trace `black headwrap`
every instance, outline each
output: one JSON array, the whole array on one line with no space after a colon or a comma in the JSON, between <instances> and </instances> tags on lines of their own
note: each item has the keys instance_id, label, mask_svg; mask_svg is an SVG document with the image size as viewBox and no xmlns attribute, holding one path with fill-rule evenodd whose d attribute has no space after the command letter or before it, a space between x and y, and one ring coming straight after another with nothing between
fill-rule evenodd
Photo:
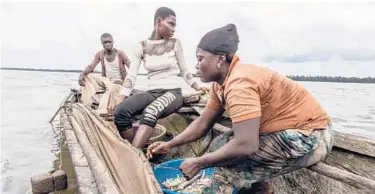
<instances>
[{"instance_id":1,"label":"black headwrap","mask_svg":"<svg viewBox=\"0 0 375 194\"><path fill-rule=\"evenodd\" d=\"M226 26L210 31L203 36L200 41L198 45L198 48L200 48L208 52L215 54L228 54L235 53L238 49L239 37L238 35L236 26L233 24L227 24Z\"/></svg>"}]
</instances>

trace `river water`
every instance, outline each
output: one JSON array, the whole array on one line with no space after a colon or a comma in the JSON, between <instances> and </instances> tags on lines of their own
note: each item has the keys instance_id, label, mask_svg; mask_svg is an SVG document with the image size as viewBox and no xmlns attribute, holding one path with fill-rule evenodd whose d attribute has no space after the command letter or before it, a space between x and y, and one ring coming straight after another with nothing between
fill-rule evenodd
<instances>
[{"instance_id":1,"label":"river water","mask_svg":"<svg viewBox=\"0 0 375 194\"><path fill-rule=\"evenodd\" d=\"M64 73L42 72L20 71L1 71L1 72L1 193L18 194L31 193L30 177L42 173L48 172L58 165L60 149L59 150L60 137L58 133L54 130L48 122L58 108L61 101L68 95L70 88L77 88L78 73ZM361 135L375 139L375 84L329 83L307 82L301 82L321 103L333 119L335 130ZM146 86L146 76L141 76L137 82L137 88L142 89Z\"/></svg>"}]
</instances>

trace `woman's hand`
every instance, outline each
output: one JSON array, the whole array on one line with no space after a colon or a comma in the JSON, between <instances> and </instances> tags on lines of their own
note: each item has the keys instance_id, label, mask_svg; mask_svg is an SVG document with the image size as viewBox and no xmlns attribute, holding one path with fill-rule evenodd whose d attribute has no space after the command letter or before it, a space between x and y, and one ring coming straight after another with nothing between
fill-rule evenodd
<instances>
[{"instance_id":1,"label":"woman's hand","mask_svg":"<svg viewBox=\"0 0 375 194\"><path fill-rule=\"evenodd\" d=\"M152 158L152 154L164 154L170 152L171 148L172 150L172 145L168 142L157 141L157 142L152 143L148 148L147 150L146 157L147 158L149 159Z\"/></svg>"},{"instance_id":2,"label":"woman's hand","mask_svg":"<svg viewBox=\"0 0 375 194\"><path fill-rule=\"evenodd\" d=\"M209 91L209 88L205 87L199 87L199 86L195 81L192 86L192 88L196 90L197 91L201 91L205 93Z\"/></svg>"},{"instance_id":3,"label":"woman's hand","mask_svg":"<svg viewBox=\"0 0 375 194\"><path fill-rule=\"evenodd\" d=\"M179 167L183 174L188 180L192 178L199 173L199 172L203 167L202 165L198 163L198 159L196 158L185 158L183 162L180 167Z\"/></svg>"},{"instance_id":4,"label":"woman's hand","mask_svg":"<svg viewBox=\"0 0 375 194\"><path fill-rule=\"evenodd\" d=\"M205 87L199 87L197 91L203 91L201 92L205 93L209 92L209 88Z\"/></svg>"}]
</instances>

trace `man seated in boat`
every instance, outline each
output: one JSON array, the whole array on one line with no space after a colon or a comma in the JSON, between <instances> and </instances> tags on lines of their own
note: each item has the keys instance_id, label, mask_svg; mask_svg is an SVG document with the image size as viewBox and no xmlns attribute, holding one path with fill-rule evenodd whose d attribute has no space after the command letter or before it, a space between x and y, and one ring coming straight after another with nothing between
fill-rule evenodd
<instances>
[{"instance_id":1,"label":"man seated in boat","mask_svg":"<svg viewBox=\"0 0 375 194\"><path fill-rule=\"evenodd\" d=\"M109 33L105 33L101 35L101 42L103 46L103 49L97 52L94 57L93 61L85 69L79 76L79 85L83 86L82 91L82 95L81 100L83 104L91 106L93 102L92 97L98 92L102 91L106 91L102 97L99 104L98 111L101 114L107 114L108 110L112 112L114 108L120 101L119 97L119 93L122 84L127 74L126 65L129 69L130 61L125 53L121 50L113 47L113 37ZM101 63L101 76L97 75L91 74L99 63Z\"/></svg>"},{"instance_id":2,"label":"man seated in boat","mask_svg":"<svg viewBox=\"0 0 375 194\"><path fill-rule=\"evenodd\" d=\"M183 105L183 98L181 88L181 84L186 84L197 91L201 89L193 78L187 67L183 52L182 45L179 39L173 38L176 25L176 14L172 9L165 7L161 7L156 10L154 18L154 28L149 38L138 43L131 57L131 65L129 69L129 73L125 80L121 91L124 101L119 104L115 109L114 114L114 121L121 136L131 142L134 147L141 148L145 147L156 125L158 119L165 117L177 111ZM147 71L147 82L148 87L146 92L133 95L130 95L135 85L138 71L142 61L144 67ZM132 117L138 114L142 114L140 121L140 125L136 132L132 130ZM181 77L177 76L181 72Z\"/></svg>"},{"instance_id":3,"label":"man seated in boat","mask_svg":"<svg viewBox=\"0 0 375 194\"><path fill-rule=\"evenodd\" d=\"M239 39L235 24L229 24L223 27L213 30L204 35L198 45L196 54L198 62L196 68L202 82L212 82L209 101L199 118L194 121L180 134L168 142L156 142L150 145L148 154L153 153L159 154L169 152L171 148L179 146L195 141L211 129L217 118L227 111L232 121L232 130L215 138L209 148L210 153L194 158L186 158L179 168L187 178L193 177L202 169L210 167L217 167L210 185L204 189L204 193L231 193L234 188L250 188L254 182L259 184L270 178L309 166L325 158L332 148L333 138L330 118L315 98L300 84L274 71L252 64L242 63L236 53L238 47ZM269 184L267 188L273 189Z\"/></svg>"}]
</instances>

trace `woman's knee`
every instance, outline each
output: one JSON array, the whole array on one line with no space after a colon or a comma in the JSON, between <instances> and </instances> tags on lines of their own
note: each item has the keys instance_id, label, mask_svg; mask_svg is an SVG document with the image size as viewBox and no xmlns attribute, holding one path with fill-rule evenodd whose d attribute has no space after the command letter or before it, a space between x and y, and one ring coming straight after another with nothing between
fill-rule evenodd
<instances>
[{"instance_id":1,"label":"woman's knee","mask_svg":"<svg viewBox=\"0 0 375 194\"><path fill-rule=\"evenodd\" d=\"M163 118L168 116L173 113L177 112L179 108L183 105L183 98L181 95L177 94L173 91L172 92L168 92L158 98L151 104L148 106L151 106L158 110L156 114L157 118Z\"/></svg>"},{"instance_id":2,"label":"woman's knee","mask_svg":"<svg viewBox=\"0 0 375 194\"><path fill-rule=\"evenodd\" d=\"M106 90L112 94L119 93L121 89L121 88L122 87L117 84L112 84L108 86L108 90Z\"/></svg>"},{"instance_id":3,"label":"woman's knee","mask_svg":"<svg viewBox=\"0 0 375 194\"><path fill-rule=\"evenodd\" d=\"M143 124L151 127L155 127L157 123L158 118L157 117L157 110L152 107L148 106L143 111L140 119L140 123L141 125Z\"/></svg>"},{"instance_id":4,"label":"woman's knee","mask_svg":"<svg viewBox=\"0 0 375 194\"><path fill-rule=\"evenodd\" d=\"M114 114L114 122L120 132L121 131L128 129L132 124L132 119L131 121L132 116L131 111L126 104L122 103L119 104L119 105L115 107Z\"/></svg>"},{"instance_id":5,"label":"woman's knee","mask_svg":"<svg viewBox=\"0 0 375 194\"><path fill-rule=\"evenodd\" d=\"M176 91L171 91L170 94L171 94L176 98L172 101L174 101L176 107L178 107L178 108L182 106L183 104L183 98L182 94Z\"/></svg>"},{"instance_id":6,"label":"woman's knee","mask_svg":"<svg viewBox=\"0 0 375 194\"><path fill-rule=\"evenodd\" d=\"M332 149L334 141L334 136L332 127L333 127L332 125L328 125L326 129L323 134L323 139L325 140L327 148L327 152L330 153Z\"/></svg>"},{"instance_id":7,"label":"woman's knee","mask_svg":"<svg viewBox=\"0 0 375 194\"><path fill-rule=\"evenodd\" d=\"M228 131L230 132L226 132L220 135L213 139L209 147L209 152L213 152L217 150L225 145L230 139L232 135L233 137L233 131Z\"/></svg>"}]
</instances>

